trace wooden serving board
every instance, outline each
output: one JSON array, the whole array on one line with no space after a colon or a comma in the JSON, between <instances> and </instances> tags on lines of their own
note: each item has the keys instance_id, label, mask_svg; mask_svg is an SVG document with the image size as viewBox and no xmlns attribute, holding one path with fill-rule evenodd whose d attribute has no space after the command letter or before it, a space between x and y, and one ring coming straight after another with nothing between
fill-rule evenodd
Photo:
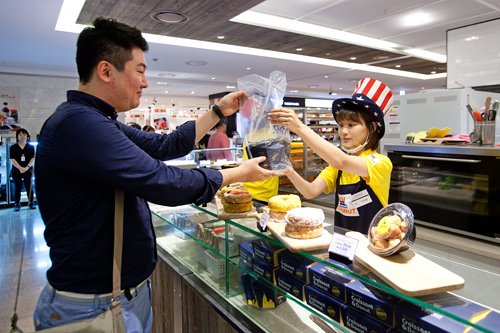
<instances>
[{"instance_id":1,"label":"wooden serving board","mask_svg":"<svg viewBox=\"0 0 500 333\"><path fill-rule=\"evenodd\" d=\"M347 232L346 235L359 240L358 246L356 250L355 259L356 260L371 270L394 289L403 295L413 297L434 294L463 288L465 282L463 278L418 254L410 250L398 253L388 257L382 257L372 252L368 247L368 240L365 235L358 232Z\"/></svg>"},{"instance_id":2,"label":"wooden serving board","mask_svg":"<svg viewBox=\"0 0 500 333\"><path fill-rule=\"evenodd\" d=\"M331 242L332 236L329 232L325 230L322 236L316 238L310 239L298 239L290 238L285 235L285 227L286 223L267 222L267 229L279 240L292 252L312 251L316 250L327 249Z\"/></svg>"},{"instance_id":3,"label":"wooden serving board","mask_svg":"<svg viewBox=\"0 0 500 333\"><path fill-rule=\"evenodd\" d=\"M218 196L217 195L215 199L218 216L218 218L222 220L229 219L253 218L257 218L258 214L255 207L251 207L253 208L248 212L242 213L226 213L223 208L223 205L220 200Z\"/></svg>"}]
</instances>

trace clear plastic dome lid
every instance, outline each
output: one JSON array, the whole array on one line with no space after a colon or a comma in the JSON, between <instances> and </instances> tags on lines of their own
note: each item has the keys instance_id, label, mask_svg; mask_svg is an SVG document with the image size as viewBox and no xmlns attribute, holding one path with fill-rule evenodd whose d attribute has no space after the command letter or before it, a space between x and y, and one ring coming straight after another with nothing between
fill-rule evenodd
<instances>
[{"instance_id":1,"label":"clear plastic dome lid","mask_svg":"<svg viewBox=\"0 0 500 333\"><path fill-rule=\"evenodd\" d=\"M412 210L407 206L401 203L393 203L381 209L372 220L368 234L369 248L375 253L382 256L388 256L400 252L408 250L414 242L416 238L416 229L414 223L414 216Z\"/></svg>"}]
</instances>

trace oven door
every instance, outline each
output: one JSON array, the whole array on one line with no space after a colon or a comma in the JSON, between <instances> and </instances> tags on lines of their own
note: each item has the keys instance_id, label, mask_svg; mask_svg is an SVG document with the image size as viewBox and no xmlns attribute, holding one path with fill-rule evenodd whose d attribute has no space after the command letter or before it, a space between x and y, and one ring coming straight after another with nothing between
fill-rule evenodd
<instances>
[{"instance_id":1,"label":"oven door","mask_svg":"<svg viewBox=\"0 0 500 333\"><path fill-rule=\"evenodd\" d=\"M390 189L389 202L400 202L406 204L413 210L416 220L426 225L447 230L458 232L484 239L500 239L500 179L498 175L500 171L500 161L494 157L486 156L454 155L407 152L389 152L388 155L393 164Z\"/></svg>"}]
</instances>

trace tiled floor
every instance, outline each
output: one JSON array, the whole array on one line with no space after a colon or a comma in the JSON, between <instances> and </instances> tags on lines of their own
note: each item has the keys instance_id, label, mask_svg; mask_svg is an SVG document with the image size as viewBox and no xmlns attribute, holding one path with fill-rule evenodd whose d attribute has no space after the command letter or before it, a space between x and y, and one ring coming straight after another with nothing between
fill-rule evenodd
<instances>
[{"instance_id":1,"label":"tiled floor","mask_svg":"<svg viewBox=\"0 0 500 333\"><path fill-rule=\"evenodd\" d=\"M24 242L24 255L21 278L21 283L17 308L17 312L19 319L17 326L25 333L34 331L32 316L39 294L46 282L46 271L50 265L49 252L43 237L44 226L38 209L32 210L25 206L18 212L14 212L12 208L0 209L0 298L0 333L11 332L11 319L13 315L23 247Z\"/></svg>"}]
</instances>

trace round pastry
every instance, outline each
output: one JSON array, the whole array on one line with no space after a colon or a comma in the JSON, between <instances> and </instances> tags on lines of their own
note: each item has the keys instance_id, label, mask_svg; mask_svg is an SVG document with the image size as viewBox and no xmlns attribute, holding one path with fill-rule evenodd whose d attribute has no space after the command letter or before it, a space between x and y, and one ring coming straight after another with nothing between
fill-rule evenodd
<instances>
[{"instance_id":1,"label":"round pastry","mask_svg":"<svg viewBox=\"0 0 500 333\"><path fill-rule=\"evenodd\" d=\"M280 195L272 197L268 202L268 206L270 210L270 219L279 222L279 221L284 222L284 219L287 212L292 209L301 207L301 203L300 199L297 195L291 194L289 195Z\"/></svg>"},{"instance_id":2,"label":"round pastry","mask_svg":"<svg viewBox=\"0 0 500 333\"><path fill-rule=\"evenodd\" d=\"M382 218L378 223L377 227L372 227L370 231L372 237L375 241L374 246L378 249L388 249L397 246L404 237L406 231L408 226L408 221L402 221L398 215L387 215Z\"/></svg>"},{"instance_id":3,"label":"round pastry","mask_svg":"<svg viewBox=\"0 0 500 333\"><path fill-rule=\"evenodd\" d=\"M294 208L287 212L285 216L285 222L287 223L285 227L285 234L287 237L301 239L308 239L320 237L323 233L323 222L325 218L323 211L321 209L313 208Z\"/></svg>"},{"instance_id":4,"label":"round pastry","mask_svg":"<svg viewBox=\"0 0 500 333\"><path fill-rule=\"evenodd\" d=\"M252 196L248 191L240 190L230 190L225 193L224 194L224 201L228 203L234 203L232 204L240 203L244 203L248 202L252 200Z\"/></svg>"},{"instance_id":5,"label":"round pastry","mask_svg":"<svg viewBox=\"0 0 500 333\"><path fill-rule=\"evenodd\" d=\"M245 186L240 182L236 182L238 183L233 183L226 186L221 189L217 194L222 203L224 203L224 197L223 197L226 192L235 189L233 190L239 189L237 190L242 190L246 191L247 190Z\"/></svg>"},{"instance_id":6,"label":"round pastry","mask_svg":"<svg viewBox=\"0 0 500 333\"><path fill-rule=\"evenodd\" d=\"M223 194L223 198L224 200L223 205L225 213L240 213L247 212L251 210L253 206L252 198L251 194L247 191L235 189L232 189Z\"/></svg>"}]
</instances>

